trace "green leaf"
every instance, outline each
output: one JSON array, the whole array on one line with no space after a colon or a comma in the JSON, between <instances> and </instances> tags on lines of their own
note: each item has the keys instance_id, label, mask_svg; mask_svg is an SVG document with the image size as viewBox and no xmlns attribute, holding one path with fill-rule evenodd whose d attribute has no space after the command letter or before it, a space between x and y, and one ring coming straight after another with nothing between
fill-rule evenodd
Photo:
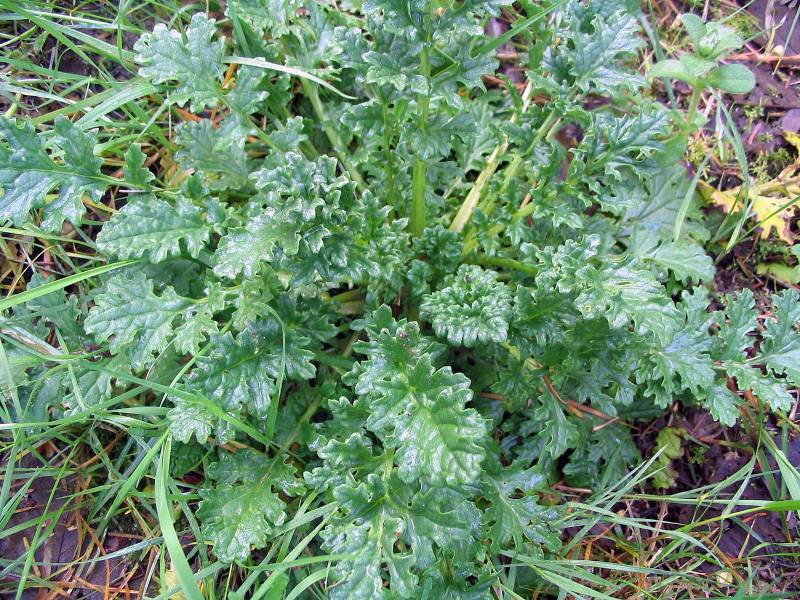
<instances>
[{"instance_id":1,"label":"green leaf","mask_svg":"<svg viewBox=\"0 0 800 600\"><path fill-rule=\"evenodd\" d=\"M203 218L201 210L185 198L179 198L174 206L151 195L137 196L133 198L106 223L97 237L97 245L102 252L124 258L139 258L145 256L153 263L158 263L170 257L179 255L183 246L190 256L196 257L209 241L211 229Z\"/></svg>"},{"instance_id":2,"label":"green leaf","mask_svg":"<svg viewBox=\"0 0 800 600\"><path fill-rule=\"evenodd\" d=\"M469 380L447 368L435 369L430 359L440 353L438 344L421 336L417 322L395 321L388 306L383 306L355 325L369 334L370 340L358 343L355 350L368 356L346 377L360 395L353 404L344 399L328 403L333 416L314 445L325 464L305 476L308 482L327 491L340 507L342 515L323 532L325 550L351 555L334 566L333 573L338 583L329 590L332 598L378 598L383 593L382 571L387 571L391 593L402 599L418 597L419 571L433 566L444 556L464 566L474 559L480 513L467 495L475 492L485 451L486 424L477 412L464 406L471 396ZM379 455L380 447L373 442L377 437L385 452ZM396 541L402 539L406 547L396 548Z\"/></svg>"},{"instance_id":3,"label":"green leaf","mask_svg":"<svg viewBox=\"0 0 800 600\"><path fill-rule=\"evenodd\" d=\"M240 130L249 133L254 133L254 128L248 117L263 108L266 101L270 94L265 85L265 70L249 65L243 65L237 70L234 88L228 94L226 100L234 115L230 120L238 126Z\"/></svg>"},{"instance_id":4,"label":"green leaf","mask_svg":"<svg viewBox=\"0 0 800 600\"><path fill-rule=\"evenodd\" d=\"M476 57L472 56L472 51L468 44L457 46L458 53L453 57L456 62L456 67L447 73L447 78L443 81L457 83L467 89L478 89L485 90L483 78L488 75L492 75L497 71L498 63L495 59L488 55L480 54Z\"/></svg>"},{"instance_id":5,"label":"green leaf","mask_svg":"<svg viewBox=\"0 0 800 600\"><path fill-rule=\"evenodd\" d=\"M285 0L227 0L226 5L226 16L236 19L240 19L248 24L255 30L262 34L268 30L273 36L278 37L288 32Z\"/></svg>"},{"instance_id":6,"label":"green leaf","mask_svg":"<svg viewBox=\"0 0 800 600\"><path fill-rule=\"evenodd\" d=\"M677 279L686 283L703 281L705 282L712 281L715 275L715 269L711 258L700 244L684 241L662 243L659 247L650 257L654 262L672 271Z\"/></svg>"},{"instance_id":7,"label":"green leaf","mask_svg":"<svg viewBox=\"0 0 800 600\"><path fill-rule=\"evenodd\" d=\"M656 354L652 358L658 373L662 376L665 386L665 391L672 392L684 388L696 393L712 382L714 378L714 372L710 359L706 353L710 344L710 340L693 336L688 332L679 332L668 346ZM680 379L680 384L673 383L675 378Z\"/></svg>"},{"instance_id":8,"label":"green leaf","mask_svg":"<svg viewBox=\"0 0 800 600\"><path fill-rule=\"evenodd\" d=\"M399 598L411 598L417 581L409 571L412 563L412 556L395 551L393 547L396 534L402 532L402 522L396 518L386 518L380 509L372 512L372 518L366 519L364 524L345 526L337 529L331 528L325 531L326 545L332 552L355 555L352 559L338 562L333 571L338 584L330 589L329 596L331 600L376 600L383 597L383 584L381 576L383 564L386 563L391 579L391 589L397 592ZM370 502L377 494L369 497L364 491L363 505L368 506Z\"/></svg>"},{"instance_id":9,"label":"green leaf","mask_svg":"<svg viewBox=\"0 0 800 600\"><path fill-rule=\"evenodd\" d=\"M580 159L572 161L569 178L580 186L580 179L588 179L590 189L603 194L603 186L606 181L613 179L620 180L625 173L632 173L640 177L651 169L659 168L652 160L652 156L664 150L660 139L667 133L669 122L667 112L657 109L632 115L614 116L604 112L593 116L592 126L575 152ZM597 179L601 175L605 177Z\"/></svg>"},{"instance_id":10,"label":"green leaf","mask_svg":"<svg viewBox=\"0 0 800 600\"><path fill-rule=\"evenodd\" d=\"M303 118L298 116L290 119L284 124L276 124L276 129L270 132L270 136L277 149L283 152L289 152L291 151L298 152L301 144L309 139L305 133Z\"/></svg>"},{"instance_id":11,"label":"green leaf","mask_svg":"<svg viewBox=\"0 0 800 600\"><path fill-rule=\"evenodd\" d=\"M698 46L706 35L706 26L701 18L691 13L685 13L680 16L682 25L686 30L695 46Z\"/></svg>"},{"instance_id":12,"label":"green leaf","mask_svg":"<svg viewBox=\"0 0 800 600\"><path fill-rule=\"evenodd\" d=\"M382 38L386 48L384 52L372 51L365 52L361 57L366 65L365 82L380 86L392 86L399 92L427 93L429 89L428 82L418 71L418 55L421 49L418 43L402 35L394 36L387 33Z\"/></svg>"},{"instance_id":13,"label":"green leaf","mask_svg":"<svg viewBox=\"0 0 800 600\"><path fill-rule=\"evenodd\" d=\"M717 65L714 61L705 59L692 54L684 54L680 56L679 60L686 70L690 78L689 82L691 85L703 87L703 78Z\"/></svg>"},{"instance_id":14,"label":"green leaf","mask_svg":"<svg viewBox=\"0 0 800 600\"><path fill-rule=\"evenodd\" d=\"M678 280L687 283L712 280L716 272L712 260L701 245L687 240L672 241L668 240L660 241L655 233L651 230L637 229L632 236L630 248L634 255L647 262L671 271Z\"/></svg>"},{"instance_id":15,"label":"green leaf","mask_svg":"<svg viewBox=\"0 0 800 600\"><path fill-rule=\"evenodd\" d=\"M380 103L374 99L360 104L346 105L340 121L351 131L356 134L361 135L366 140L381 135L385 126L383 119L383 109Z\"/></svg>"},{"instance_id":16,"label":"green leaf","mask_svg":"<svg viewBox=\"0 0 800 600\"><path fill-rule=\"evenodd\" d=\"M435 343L420 334L419 323L403 319L396 321L393 317L391 307L383 305L367 317L354 323L353 327L358 331L366 331L370 338L369 342L360 342L353 346L357 352L367 355L367 359L355 365L352 371L346 377L346 381L354 381L357 394L368 394L410 365L414 364L426 354L436 358L442 351L441 345Z\"/></svg>"},{"instance_id":17,"label":"green leaf","mask_svg":"<svg viewBox=\"0 0 800 600\"><path fill-rule=\"evenodd\" d=\"M765 403L775 412L787 412L791 410L795 400L789 391L784 381L774 379L768 376L764 376L759 368L755 368L739 363L725 363L728 374L736 379L737 385L740 390L750 390L756 398Z\"/></svg>"},{"instance_id":18,"label":"green leaf","mask_svg":"<svg viewBox=\"0 0 800 600\"><path fill-rule=\"evenodd\" d=\"M272 394L276 391L274 378L265 371L266 366L272 366L274 376L279 375L274 370L274 362L261 355L260 349L250 335L244 334L235 338L229 333L212 339L213 351L210 355L198 357L197 366L192 372L187 382L187 389L199 393L210 400L217 402L227 411L237 411L246 406L262 418L267 415Z\"/></svg>"},{"instance_id":19,"label":"green leaf","mask_svg":"<svg viewBox=\"0 0 800 600\"><path fill-rule=\"evenodd\" d=\"M261 327L256 329L234 336L229 333L213 336L210 341L212 346L211 352L197 358L197 366L191 372L186 381L186 390L198 394L217 405L227 413L240 417L248 414L264 426L277 389L277 382L282 376L282 367L286 368L286 376L293 379L311 379L317 372L312 362L315 355L304 347L310 341L298 332L290 332L286 340L285 355L280 333L273 327ZM175 406L169 414L173 435L184 443L193 435L203 444L212 432L224 440L233 433L228 423L207 409L176 396L173 400Z\"/></svg>"},{"instance_id":20,"label":"green leaf","mask_svg":"<svg viewBox=\"0 0 800 600\"><path fill-rule=\"evenodd\" d=\"M661 77L678 80L688 83L693 83L694 79L686 67L681 61L673 59L667 59L659 62L652 66L647 74L649 78L657 78Z\"/></svg>"},{"instance_id":21,"label":"green leaf","mask_svg":"<svg viewBox=\"0 0 800 600\"><path fill-rule=\"evenodd\" d=\"M724 385L720 384L707 388L706 395L705 404L714 419L726 426L731 427L735 425L739 417L741 400Z\"/></svg>"},{"instance_id":22,"label":"green leaf","mask_svg":"<svg viewBox=\"0 0 800 600\"><path fill-rule=\"evenodd\" d=\"M136 186L144 190L149 189L151 182L156 178L145 165L147 157L141 149L141 144L135 143L130 145L124 156L125 161L124 172L126 183Z\"/></svg>"},{"instance_id":23,"label":"green leaf","mask_svg":"<svg viewBox=\"0 0 800 600\"><path fill-rule=\"evenodd\" d=\"M475 504L458 493L446 488L435 488L415 494L405 520L409 540L418 564L423 567L436 561L437 547L443 549L456 562L461 563L473 560L476 540L480 535L480 523L481 515Z\"/></svg>"},{"instance_id":24,"label":"green leaf","mask_svg":"<svg viewBox=\"0 0 800 600\"><path fill-rule=\"evenodd\" d=\"M401 140L408 144L412 151L421 158L425 160L437 159L449 155L455 136L464 140L468 139L473 130L472 125L464 115L452 117L440 113L430 118L423 129L411 123L402 134Z\"/></svg>"},{"instance_id":25,"label":"green leaf","mask_svg":"<svg viewBox=\"0 0 800 600\"><path fill-rule=\"evenodd\" d=\"M800 385L800 335L796 328L800 318L800 295L795 289L788 289L773 296L774 316L765 322L764 341L761 353L756 359L759 363L763 363L773 372L780 375L785 375L789 381L795 385Z\"/></svg>"},{"instance_id":26,"label":"green leaf","mask_svg":"<svg viewBox=\"0 0 800 600\"><path fill-rule=\"evenodd\" d=\"M174 346L178 353L197 355L199 352L202 344L208 336L218 332L218 326L213 317L213 310L208 302L197 303L185 311L182 316L184 322L175 331Z\"/></svg>"},{"instance_id":27,"label":"green leaf","mask_svg":"<svg viewBox=\"0 0 800 600\"><path fill-rule=\"evenodd\" d=\"M377 383L371 394L371 413L365 425L383 439L386 447L397 448L400 478L408 482L423 479L435 485L462 485L472 483L478 477L484 453L479 444L486 432L485 422L475 410L463 407L472 398L468 379L462 375L454 373L448 368L434 370L428 355L423 355L415 366L403 373L399 373L387 381Z\"/></svg>"},{"instance_id":28,"label":"green leaf","mask_svg":"<svg viewBox=\"0 0 800 600\"><path fill-rule=\"evenodd\" d=\"M720 58L729 51L737 49L744 45L744 41L735 29L728 27L717 21L713 21L705 24L705 33L696 41L695 36L699 31L699 27L693 18L690 31L698 54L705 59L716 60Z\"/></svg>"},{"instance_id":29,"label":"green leaf","mask_svg":"<svg viewBox=\"0 0 800 600\"><path fill-rule=\"evenodd\" d=\"M61 288L48 294L29 300L25 307L53 325L70 345L73 349L80 344L85 343L83 331L79 323L80 311L78 307L78 298L72 295L68 296ZM32 275L28 285L28 291L56 282L54 278L42 276L38 271Z\"/></svg>"},{"instance_id":30,"label":"green leaf","mask_svg":"<svg viewBox=\"0 0 800 600\"><path fill-rule=\"evenodd\" d=\"M655 445L654 452L661 452L652 465L653 477L652 481L653 485L656 489L667 489L675 486L678 473L671 466L672 461L683 457L683 447L682 443L684 431L680 429L671 427L665 427L657 434Z\"/></svg>"},{"instance_id":31,"label":"green leaf","mask_svg":"<svg viewBox=\"0 0 800 600\"><path fill-rule=\"evenodd\" d=\"M745 94L750 92L755 86L755 76L749 68L740 64L727 64L717 67L709 72L705 79L709 86L720 89L726 92L734 94Z\"/></svg>"},{"instance_id":32,"label":"green leaf","mask_svg":"<svg viewBox=\"0 0 800 600\"><path fill-rule=\"evenodd\" d=\"M662 339L667 339L674 328L679 315L671 299L664 293L664 289L649 272L630 266L614 267L610 266L593 272L587 268L581 282L585 287L576 300L576 305L586 317L604 316L613 327L625 326L630 320L635 323L639 332L649 332Z\"/></svg>"},{"instance_id":33,"label":"green leaf","mask_svg":"<svg viewBox=\"0 0 800 600\"><path fill-rule=\"evenodd\" d=\"M245 561L251 556L251 545L261 549L267 544L275 527L281 525L286 519L286 504L277 496L276 489L290 497L304 494L305 488L302 481L296 478L294 467L277 459L272 459L251 449L247 449L234 453L224 453L219 461L211 464L206 471L209 479L216 482L216 486L201 490L202 499L197 515L201 522L203 534L214 544L214 553L224 562Z\"/></svg>"},{"instance_id":34,"label":"green leaf","mask_svg":"<svg viewBox=\"0 0 800 600\"><path fill-rule=\"evenodd\" d=\"M87 196L94 201L99 201L106 187L100 171L102 160L94 155L95 139L75 126L66 117L60 116L56 118L54 142L61 151L61 160L57 164L45 151L41 137L37 136L31 124L27 122L20 127L15 121L0 117L0 133L5 140L5 144L0 144L0 186L4 192L0 199L0 220L20 225L31 220L29 212L32 208L45 208L42 229L59 232L65 219L78 226L85 211L81 198ZM58 188L58 196L53 200L47 203L46 195Z\"/></svg>"},{"instance_id":35,"label":"green leaf","mask_svg":"<svg viewBox=\"0 0 800 600\"><path fill-rule=\"evenodd\" d=\"M648 78L662 77L682 81L692 86L699 87L703 86L703 77L716 66L716 62L699 57L692 54L682 54L678 60L670 59L661 61L653 66L648 72Z\"/></svg>"},{"instance_id":36,"label":"green leaf","mask_svg":"<svg viewBox=\"0 0 800 600\"><path fill-rule=\"evenodd\" d=\"M386 24L389 28L398 30L413 29L421 27L426 6L426 0L365 0L362 4L361 9L364 14L370 15L377 12L382 11Z\"/></svg>"},{"instance_id":37,"label":"green leaf","mask_svg":"<svg viewBox=\"0 0 800 600\"><path fill-rule=\"evenodd\" d=\"M607 486L617 483L627 476L632 465L641 461L640 453L629 431L623 426L616 424L612 424L590 433L588 437L588 444L583 444L572 453L569 463L562 469L572 485L582 486L589 485L600 485L602 490Z\"/></svg>"},{"instance_id":38,"label":"green leaf","mask_svg":"<svg viewBox=\"0 0 800 600\"><path fill-rule=\"evenodd\" d=\"M463 345L469 347L489 342L504 342L507 338L509 321L511 314L511 292L507 286L497 281L497 273L485 270L477 265L461 265L457 274L445 280L446 287L436 292L424 296L420 307L421 315L430 320L438 336L445 337L452 345Z\"/></svg>"},{"instance_id":39,"label":"green leaf","mask_svg":"<svg viewBox=\"0 0 800 600\"><path fill-rule=\"evenodd\" d=\"M180 148L175 157L184 169L191 169L202 175L204 181L213 191L245 189L249 187L249 172L246 155L244 150L245 132L235 119L227 119L217 128L210 119L204 119L198 122L185 122L178 126L176 142Z\"/></svg>"},{"instance_id":40,"label":"green leaf","mask_svg":"<svg viewBox=\"0 0 800 600\"><path fill-rule=\"evenodd\" d=\"M752 291L744 288L735 298L729 296L725 312L717 311L714 316L719 329L719 333L716 339L716 347L713 354L715 359L741 361L745 359L745 351L753 345L754 341L750 334L756 329L755 301Z\"/></svg>"},{"instance_id":41,"label":"green leaf","mask_svg":"<svg viewBox=\"0 0 800 600\"><path fill-rule=\"evenodd\" d=\"M223 237L216 252L214 272L221 277L234 278L241 273L246 277L252 277L259 273L263 261L274 260L276 249L286 249L294 253L299 246L299 225L283 218L288 211L282 213L274 209L268 209L264 214L254 218L244 227L233 230ZM303 214L301 209L300 213L301 219Z\"/></svg>"},{"instance_id":42,"label":"green leaf","mask_svg":"<svg viewBox=\"0 0 800 600\"><path fill-rule=\"evenodd\" d=\"M542 413L536 416L531 420L541 423L542 428L539 435L544 441L544 447L553 459L559 458L569 450L579 446L582 441L580 433L574 423L567 418L557 400L549 394L542 403Z\"/></svg>"},{"instance_id":43,"label":"green leaf","mask_svg":"<svg viewBox=\"0 0 800 600\"><path fill-rule=\"evenodd\" d=\"M543 544L550 550L557 550L561 543L559 536L552 526L558 512L554 509L540 506L534 493L545 481L544 476L534 468L524 468L520 465L513 465L507 468L500 467L492 470L484 476L484 495L491 504L484 514L486 529L491 542L492 551L497 552L513 541L514 549L521 552L528 542Z\"/></svg>"},{"instance_id":44,"label":"green leaf","mask_svg":"<svg viewBox=\"0 0 800 600\"><path fill-rule=\"evenodd\" d=\"M349 473L335 486L331 480L327 484L342 513L340 517L323 531L324 549L346 557L334 565L332 572L338 584L330 588L330 597L339 600L380 598L383 590L382 573L385 567L390 579L390 589L400 598L413 598L418 578L412 571L416 558L415 553L395 548L396 543L414 523L408 504L409 500L408 486L401 483L391 471L384 468L385 460L361 465L371 470L357 482ZM373 467L379 468L378 472L372 472Z\"/></svg>"},{"instance_id":45,"label":"green leaf","mask_svg":"<svg viewBox=\"0 0 800 600\"><path fill-rule=\"evenodd\" d=\"M253 483L268 475L270 483L286 495L295 496L304 493L306 488L301 479L296 477L296 468L292 465L267 456L252 449L245 449L235 452L225 452L221 455L220 460L209 465L206 471L209 478L220 484Z\"/></svg>"},{"instance_id":46,"label":"green leaf","mask_svg":"<svg viewBox=\"0 0 800 600\"><path fill-rule=\"evenodd\" d=\"M623 59L635 56L641 45L639 34L639 26L635 17L624 12L618 12L605 19L599 16L592 22L593 33L575 32L571 38L574 48L572 73L576 84L581 90L614 95L620 87L632 89L641 85L641 78L627 70L620 68L619 62Z\"/></svg>"},{"instance_id":47,"label":"green leaf","mask_svg":"<svg viewBox=\"0 0 800 600\"><path fill-rule=\"evenodd\" d=\"M197 511L197 516L202 523L203 534L213 545L216 556L223 562L245 561L250 557L252 545L260 549L268 543L275 528L286 520L285 503L263 482L257 481L234 485L226 484L219 485L213 489L201 491L202 500Z\"/></svg>"},{"instance_id":48,"label":"green leaf","mask_svg":"<svg viewBox=\"0 0 800 600\"><path fill-rule=\"evenodd\" d=\"M221 419L208 407L200 403L187 401L183 399L174 399L175 407L168 413L169 427L170 431L175 439L184 443L189 443L193 435L199 443L203 444L207 443L209 436L214 435L220 443L226 443L235 437L235 429L228 421Z\"/></svg>"},{"instance_id":49,"label":"green leaf","mask_svg":"<svg viewBox=\"0 0 800 600\"><path fill-rule=\"evenodd\" d=\"M274 269L282 268L294 273L296 282L306 285L313 283L319 277L327 281L335 274L358 273L362 270L354 258L359 249L352 242L363 224L364 214L356 202L353 183L346 177L336 175L336 159L321 157L314 161L308 161L295 152L273 153L265 160L262 168L253 173L251 177L260 193L249 205L253 215L246 226L232 229L221 239L215 258L215 274L233 279L241 272L248 278L260 272L264 261L271 262Z\"/></svg>"},{"instance_id":50,"label":"green leaf","mask_svg":"<svg viewBox=\"0 0 800 600\"><path fill-rule=\"evenodd\" d=\"M100 293L95 296L95 305L90 311L85 322L86 331L94 335L98 342L108 342L112 353L129 352L133 369L139 371L153 362L153 354L164 352L175 335L176 324L193 308L195 301L176 294L172 287L166 286L160 296L154 292L153 283L142 272L130 275L116 275L108 280Z\"/></svg>"},{"instance_id":51,"label":"green leaf","mask_svg":"<svg viewBox=\"0 0 800 600\"><path fill-rule=\"evenodd\" d=\"M698 291L694 294L685 291L680 306L684 314L682 327L675 332L668 344L652 352L650 359L653 365L655 375L661 379L660 387L651 386L657 404L662 407L668 406L678 392L685 390L699 396L703 395L704 391L713 385L716 377L713 362L710 355L712 341L708 331L711 318L706 312L708 301L704 291Z\"/></svg>"},{"instance_id":52,"label":"green leaf","mask_svg":"<svg viewBox=\"0 0 800 600\"><path fill-rule=\"evenodd\" d=\"M192 16L191 23L186 32L186 41L177 30L168 29L163 23L157 24L152 33L144 33L134 45L135 60L140 66L139 73L157 84L172 82L177 83L175 90L171 95L171 99L181 105L191 101L191 110L198 112L209 106L216 106L221 95L220 80L224 70L223 59L224 40L211 41L216 32L215 21L200 12Z\"/></svg>"}]
</instances>

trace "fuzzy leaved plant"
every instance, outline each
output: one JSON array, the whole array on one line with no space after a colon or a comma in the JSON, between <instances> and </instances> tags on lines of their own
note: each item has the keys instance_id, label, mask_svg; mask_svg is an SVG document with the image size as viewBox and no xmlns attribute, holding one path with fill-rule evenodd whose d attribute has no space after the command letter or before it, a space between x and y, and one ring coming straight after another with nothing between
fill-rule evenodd
<instances>
[{"instance_id":1,"label":"fuzzy leaved plant","mask_svg":"<svg viewBox=\"0 0 800 600\"><path fill-rule=\"evenodd\" d=\"M521 571L505 577L516 556L541 557L559 549L559 509L541 495L548 481L564 476L571 485L598 487L619 480L640 458L628 426L679 403L704 407L725 426L736 423L745 396L770 411L788 411L793 400L786 388L800 384L800 304L794 290L775 295L770 318L757 322L752 294L710 298L715 269L703 246L708 237L684 169L685 117L646 97L647 80L636 70L642 43L637 15L625 0L524 3L506 39L485 37L484 25L509 7L504 0L363 0L358 11L335 10L325 3L228 0L224 21L200 14L175 29L160 25L140 37L133 50L140 77L152 83L176 122L169 148L148 139L129 145L121 174L103 158L114 130L89 131L62 116L47 130L19 120L0 119L0 216L13 227L94 237L99 258L132 261L77 288L39 296L2 317L8 362L18 383L16 418L32 427L64 415L95 414L143 402L165 406L165 420L149 420L152 436L172 439L173 476L192 468L204 476L193 507L205 541L219 561L257 565L282 533L291 521L316 555L332 555L323 588L331 599L426 598L488 598L499 580L524 597L537 576ZM494 54L513 34L525 80L518 86L502 75ZM119 186L114 209L87 216ZM29 279L29 290L53 281L45 271ZM28 353L54 357L32 367ZM325 523L303 517L317 507Z\"/></svg>"}]
</instances>

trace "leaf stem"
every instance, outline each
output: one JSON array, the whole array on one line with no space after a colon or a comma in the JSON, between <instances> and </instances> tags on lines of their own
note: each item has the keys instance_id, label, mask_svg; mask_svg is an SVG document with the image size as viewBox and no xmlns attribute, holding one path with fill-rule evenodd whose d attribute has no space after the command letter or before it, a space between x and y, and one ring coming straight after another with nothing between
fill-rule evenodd
<instances>
[{"instance_id":1,"label":"leaf stem","mask_svg":"<svg viewBox=\"0 0 800 600\"><path fill-rule=\"evenodd\" d=\"M425 187L427 171L427 164L420 158L416 156L412 174L412 211L410 225L410 230L413 237L421 237L425 227Z\"/></svg>"},{"instance_id":2,"label":"leaf stem","mask_svg":"<svg viewBox=\"0 0 800 600\"><path fill-rule=\"evenodd\" d=\"M384 99L382 94L377 94L381 103L382 115L384 123L383 132L383 143L385 155L385 163L384 168L386 176L386 198L387 203L392 209L392 214L395 215L398 208L395 196L395 173L394 154L392 146L392 140L394 136L393 128L390 123L390 119L387 101Z\"/></svg>"},{"instance_id":3,"label":"leaf stem","mask_svg":"<svg viewBox=\"0 0 800 600\"><path fill-rule=\"evenodd\" d=\"M492 213L496 205L496 198L504 194L523 163L523 153L516 152L513 159L505 170L505 176L499 192L492 197L490 197L482 208L483 213L488 216ZM524 153L527 156L550 132L553 128L557 127L560 121L557 117L556 111L552 110L539 127L532 141ZM477 233L473 230L468 232L464 245L464 254L468 253L474 249L477 243ZM513 220L518 220L532 213L535 209L535 204L531 203L515 212L513 216ZM498 235L505 227L498 224L492 228L492 235Z\"/></svg>"},{"instance_id":4,"label":"leaf stem","mask_svg":"<svg viewBox=\"0 0 800 600\"><path fill-rule=\"evenodd\" d=\"M330 296L326 298L328 301L342 303L357 300L362 300L364 296L364 291L358 287L353 289L349 290Z\"/></svg>"},{"instance_id":5,"label":"leaf stem","mask_svg":"<svg viewBox=\"0 0 800 600\"><path fill-rule=\"evenodd\" d=\"M421 237L425 227L425 193L428 163L418 154L415 158L412 174L412 207L410 225L410 230L413 237ZM429 91L424 94L419 94L417 107L418 123L420 131L425 132L430 106ZM428 48L425 44L420 55L420 72L427 82L430 75L430 60Z\"/></svg>"},{"instance_id":6,"label":"leaf stem","mask_svg":"<svg viewBox=\"0 0 800 600\"><path fill-rule=\"evenodd\" d=\"M533 276L539 274L539 269L533 265L529 265L521 261L514 259L501 257L480 255L482 256L473 257L465 261L466 262L483 266L494 266L517 271Z\"/></svg>"},{"instance_id":7,"label":"leaf stem","mask_svg":"<svg viewBox=\"0 0 800 600\"><path fill-rule=\"evenodd\" d=\"M529 154L560 122L555 111L551 111L539 127L530 145L524 154ZM505 192L522 164L522 158L523 154L518 152L506 169L504 181L497 195L502 196ZM463 254L467 255L477 247L477 233L473 230L468 232L464 244ZM532 202L513 213L512 220L517 221L533 213L536 208L536 204ZM495 198L491 198L482 209L487 216L491 214L495 207ZM498 235L506 228L504 224L499 223L492 226L489 233L493 236Z\"/></svg>"},{"instance_id":8,"label":"leaf stem","mask_svg":"<svg viewBox=\"0 0 800 600\"><path fill-rule=\"evenodd\" d=\"M334 127L322 103L319 93L318 87L311 81L307 79L301 78L300 81L305 94L311 103L313 110L334 150L337 156L347 172L361 191L365 190L367 186L363 178L355 166L349 158L343 141L336 127Z\"/></svg>"},{"instance_id":9,"label":"leaf stem","mask_svg":"<svg viewBox=\"0 0 800 600\"><path fill-rule=\"evenodd\" d=\"M470 219L481 198L484 189L495 173L502 158L508 150L510 143L507 135L505 140L494 149L488 160L486 165L476 180L451 223L449 230L455 232L461 232ZM531 101L533 94L533 83L529 81L522 95L522 108L513 114L510 120L513 125L518 119L520 114L526 111Z\"/></svg>"},{"instance_id":10,"label":"leaf stem","mask_svg":"<svg viewBox=\"0 0 800 600\"><path fill-rule=\"evenodd\" d=\"M686 122L687 126L693 126L701 98L702 93L702 89L698 86L693 89L687 113L687 120Z\"/></svg>"}]
</instances>

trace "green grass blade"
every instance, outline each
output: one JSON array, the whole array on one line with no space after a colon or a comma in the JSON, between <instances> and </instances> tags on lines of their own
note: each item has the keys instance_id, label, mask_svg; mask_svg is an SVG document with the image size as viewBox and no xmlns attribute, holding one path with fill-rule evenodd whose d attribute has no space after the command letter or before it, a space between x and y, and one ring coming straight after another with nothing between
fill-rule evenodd
<instances>
[{"instance_id":1,"label":"green grass blade","mask_svg":"<svg viewBox=\"0 0 800 600\"><path fill-rule=\"evenodd\" d=\"M225 63L245 65L282 72L312 81L346 99L355 100L357 97L350 96L339 90L333 85L318 77L299 68L274 63L262 58L255 58L236 56L224 58Z\"/></svg>"},{"instance_id":2,"label":"green grass blade","mask_svg":"<svg viewBox=\"0 0 800 600\"><path fill-rule=\"evenodd\" d=\"M767 432L764 432L763 439L775 459L787 489L792 500L800 501L800 471L791 463L786 455L775 443Z\"/></svg>"},{"instance_id":3,"label":"green grass blade","mask_svg":"<svg viewBox=\"0 0 800 600\"><path fill-rule=\"evenodd\" d=\"M97 267L59 279L21 293L9 296L0 302L0 311L2 311L27 302L82 281L101 275L105 273L129 266L138 262L138 260L124 260Z\"/></svg>"},{"instance_id":4,"label":"green grass blade","mask_svg":"<svg viewBox=\"0 0 800 600\"><path fill-rule=\"evenodd\" d=\"M155 484L155 497L158 520L171 561L183 593L188 600L205 600L199 588L193 572L189 564L179 539L175 530L170 503L167 497L171 444L171 438L167 436L162 449L160 459L157 464L157 470Z\"/></svg>"},{"instance_id":5,"label":"green grass blade","mask_svg":"<svg viewBox=\"0 0 800 600\"><path fill-rule=\"evenodd\" d=\"M309 575L299 582L297 586L286 596L285 600L294 600L299 597L306 589L328 577L329 573L329 569L325 568L326 569L321 569ZM274 598L281 598L277 594Z\"/></svg>"},{"instance_id":6,"label":"green grass blade","mask_svg":"<svg viewBox=\"0 0 800 600\"><path fill-rule=\"evenodd\" d=\"M511 28L500 36L494 37L484 44L480 46L475 54L476 57L488 54L503 45L509 42L512 38L526 30L534 23L548 15L567 3L567 0L559 0L531 15L524 19L517 20Z\"/></svg>"},{"instance_id":7,"label":"green grass blade","mask_svg":"<svg viewBox=\"0 0 800 600\"><path fill-rule=\"evenodd\" d=\"M615 600L613 596L592 589L580 583L556 573L536 566L532 566L534 572L547 581L554 585L560 590L576 595L578 597L584 596L601 600Z\"/></svg>"}]
</instances>

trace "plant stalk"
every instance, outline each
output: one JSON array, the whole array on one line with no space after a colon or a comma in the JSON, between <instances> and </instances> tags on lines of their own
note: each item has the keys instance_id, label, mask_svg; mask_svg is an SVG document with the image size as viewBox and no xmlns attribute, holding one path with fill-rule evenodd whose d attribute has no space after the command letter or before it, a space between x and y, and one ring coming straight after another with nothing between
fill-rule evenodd
<instances>
[{"instance_id":1,"label":"plant stalk","mask_svg":"<svg viewBox=\"0 0 800 600\"><path fill-rule=\"evenodd\" d=\"M693 126L695 119L696 114L697 114L702 93L702 89L699 87L695 87L692 92L688 109L687 116L687 126Z\"/></svg>"},{"instance_id":2,"label":"plant stalk","mask_svg":"<svg viewBox=\"0 0 800 600\"><path fill-rule=\"evenodd\" d=\"M521 272L531 276L536 276L539 272L539 268L515 259L492 256L479 256L466 261L469 263L485 266L494 266L504 268Z\"/></svg>"},{"instance_id":3,"label":"plant stalk","mask_svg":"<svg viewBox=\"0 0 800 600\"><path fill-rule=\"evenodd\" d=\"M510 143L507 137L504 141L495 148L489 158L485 167L476 180L451 223L449 230L455 232L461 232L470 219L481 198L484 189L495 173L502 158L508 150ZM531 101L533 93L533 83L529 81L522 95L522 106L520 111L515 113L510 119L511 123L516 123L521 113L526 111Z\"/></svg>"},{"instance_id":4,"label":"plant stalk","mask_svg":"<svg viewBox=\"0 0 800 600\"><path fill-rule=\"evenodd\" d=\"M310 101L315 114L323 127L323 129L337 156L345 169L361 191L365 190L367 186L363 178L355 166L349 158L343 141L337 129L332 123L326 112L319 95L319 91L316 84L304 78L300 78L301 85L306 95Z\"/></svg>"},{"instance_id":5,"label":"plant stalk","mask_svg":"<svg viewBox=\"0 0 800 600\"><path fill-rule=\"evenodd\" d=\"M412 174L412 206L410 226L410 230L413 237L421 237L425 227L425 197L428 162L417 154L414 162ZM430 106L430 96L426 93L418 95L418 104L417 109L419 129L425 132ZM426 45L422 50L420 56L420 71L424 78L428 80L430 73L430 63L429 50Z\"/></svg>"},{"instance_id":6,"label":"plant stalk","mask_svg":"<svg viewBox=\"0 0 800 600\"><path fill-rule=\"evenodd\" d=\"M395 188L395 173L394 154L392 144L394 133L393 129L390 125L390 118L387 103L381 94L377 94L381 103L382 113L384 124L383 139L383 143L385 155L385 162L384 169L386 177L386 194L387 202L392 210L392 219L396 216L398 209Z\"/></svg>"}]
</instances>

